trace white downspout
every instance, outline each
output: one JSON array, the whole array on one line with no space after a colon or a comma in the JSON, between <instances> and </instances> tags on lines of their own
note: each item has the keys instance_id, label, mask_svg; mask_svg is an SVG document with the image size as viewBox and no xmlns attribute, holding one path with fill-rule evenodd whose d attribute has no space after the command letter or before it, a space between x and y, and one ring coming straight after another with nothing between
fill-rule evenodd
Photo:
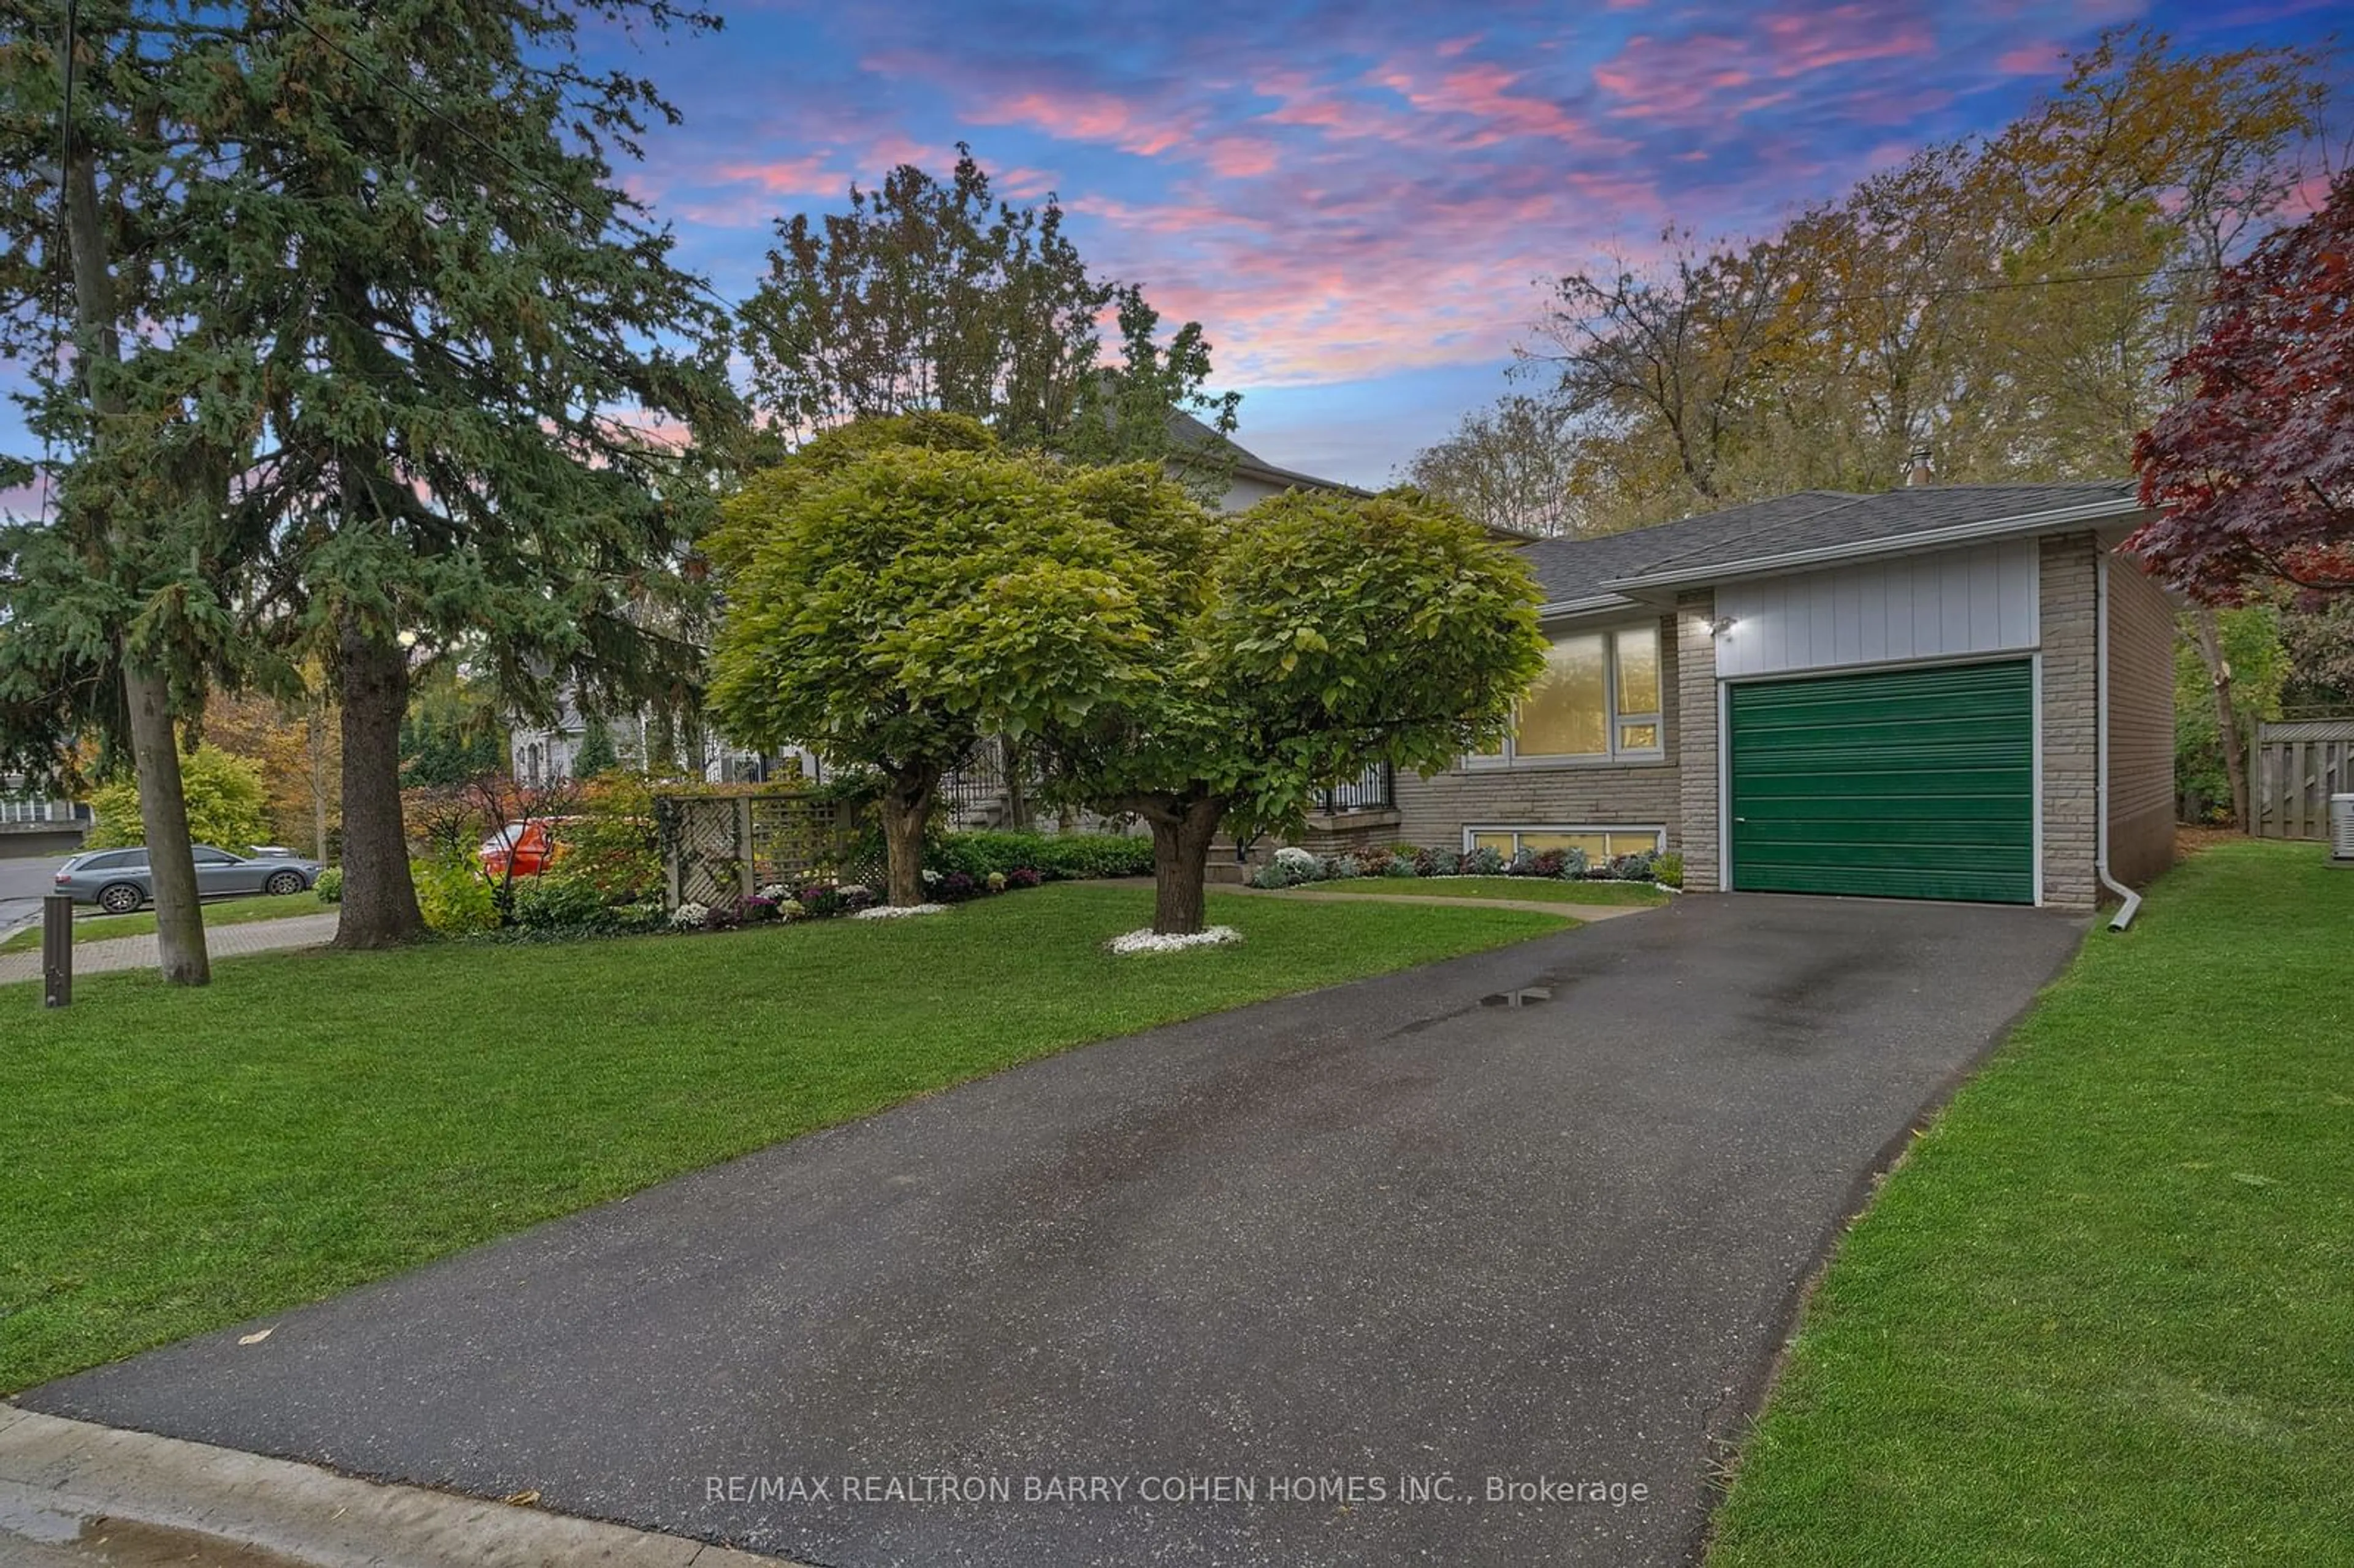
<instances>
[{"instance_id":1,"label":"white downspout","mask_svg":"<svg viewBox=\"0 0 2354 1568\"><path fill-rule=\"evenodd\" d=\"M2141 905L2141 895L2115 879L2109 865L2110 779L2109 578L2110 553L2095 535L2096 567L2095 604L2096 772L2095 874L2100 885L2121 898L2121 905L2109 921L2109 930L2123 931L2132 923Z\"/></svg>"}]
</instances>

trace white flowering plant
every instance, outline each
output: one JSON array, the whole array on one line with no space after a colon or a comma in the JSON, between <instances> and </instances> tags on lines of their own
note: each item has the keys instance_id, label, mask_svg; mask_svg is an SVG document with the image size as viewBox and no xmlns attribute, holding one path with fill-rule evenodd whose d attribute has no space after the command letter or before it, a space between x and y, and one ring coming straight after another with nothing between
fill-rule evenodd
<instances>
[{"instance_id":1,"label":"white flowering plant","mask_svg":"<svg viewBox=\"0 0 2354 1568\"><path fill-rule=\"evenodd\" d=\"M1161 934L1147 928L1130 932L1111 939L1107 945L1108 951L1118 955L1172 952L1202 948L1238 944L1243 939L1239 931L1229 926L1213 926L1200 932L1188 934Z\"/></svg>"}]
</instances>

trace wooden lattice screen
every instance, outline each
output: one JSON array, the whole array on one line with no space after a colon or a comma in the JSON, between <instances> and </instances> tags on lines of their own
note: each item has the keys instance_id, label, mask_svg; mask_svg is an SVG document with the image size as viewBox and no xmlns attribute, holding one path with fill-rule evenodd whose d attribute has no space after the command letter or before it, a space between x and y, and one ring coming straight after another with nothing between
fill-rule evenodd
<instances>
[{"instance_id":1,"label":"wooden lattice screen","mask_svg":"<svg viewBox=\"0 0 2354 1568\"><path fill-rule=\"evenodd\" d=\"M885 869L880 849L859 812L837 801L815 800L800 790L753 793L658 796L654 804L664 859L666 906L729 902L773 885L795 887L817 881L863 884L881 889Z\"/></svg>"}]
</instances>

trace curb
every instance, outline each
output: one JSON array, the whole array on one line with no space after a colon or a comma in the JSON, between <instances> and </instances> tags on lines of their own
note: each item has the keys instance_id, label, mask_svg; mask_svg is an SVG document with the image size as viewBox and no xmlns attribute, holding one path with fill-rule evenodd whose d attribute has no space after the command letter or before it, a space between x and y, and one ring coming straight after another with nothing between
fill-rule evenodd
<instances>
[{"instance_id":1,"label":"curb","mask_svg":"<svg viewBox=\"0 0 2354 1568\"><path fill-rule=\"evenodd\" d=\"M69 1545L95 1521L128 1523L186 1537L190 1547L230 1545L270 1552L303 1568L560 1568L590 1563L610 1568L779 1568L781 1561L691 1540L413 1487L366 1482L304 1464L43 1414L0 1402L0 1554L11 1538Z\"/></svg>"}]
</instances>

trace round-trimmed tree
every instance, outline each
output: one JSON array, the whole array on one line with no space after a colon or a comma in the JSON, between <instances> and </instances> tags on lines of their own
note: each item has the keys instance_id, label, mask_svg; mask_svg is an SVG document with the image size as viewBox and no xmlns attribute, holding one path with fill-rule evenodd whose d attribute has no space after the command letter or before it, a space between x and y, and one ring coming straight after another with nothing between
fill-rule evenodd
<instances>
[{"instance_id":1,"label":"round-trimmed tree","mask_svg":"<svg viewBox=\"0 0 2354 1568\"><path fill-rule=\"evenodd\" d=\"M1223 824L1244 835L1298 827L1315 792L1382 764L1427 773L1496 741L1543 660L1534 582L1519 558L1447 506L1405 491L1372 498L1293 492L1231 517L1207 514L1145 464L1073 476L1068 488L1080 507L1113 525L1143 571L1133 585L1148 633L1143 658L1128 663L1071 722L1050 724L1045 736L1062 789L1099 808L1140 815L1155 839L1155 931L1183 935L1203 929L1207 849Z\"/></svg>"},{"instance_id":2,"label":"round-trimmed tree","mask_svg":"<svg viewBox=\"0 0 2354 1568\"><path fill-rule=\"evenodd\" d=\"M812 443L808 454L755 477L726 503L718 549L728 608L716 643L709 705L735 736L752 745L807 745L833 765L868 768L882 781L876 801L887 847L891 904L921 903L921 837L938 783L997 731L1073 724L1141 657L1146 632L1134 585L1144 573L1115 527L1081 509L1051 462L998 452L977 425L933 415Z\"/></svg>"}]
</instances>

